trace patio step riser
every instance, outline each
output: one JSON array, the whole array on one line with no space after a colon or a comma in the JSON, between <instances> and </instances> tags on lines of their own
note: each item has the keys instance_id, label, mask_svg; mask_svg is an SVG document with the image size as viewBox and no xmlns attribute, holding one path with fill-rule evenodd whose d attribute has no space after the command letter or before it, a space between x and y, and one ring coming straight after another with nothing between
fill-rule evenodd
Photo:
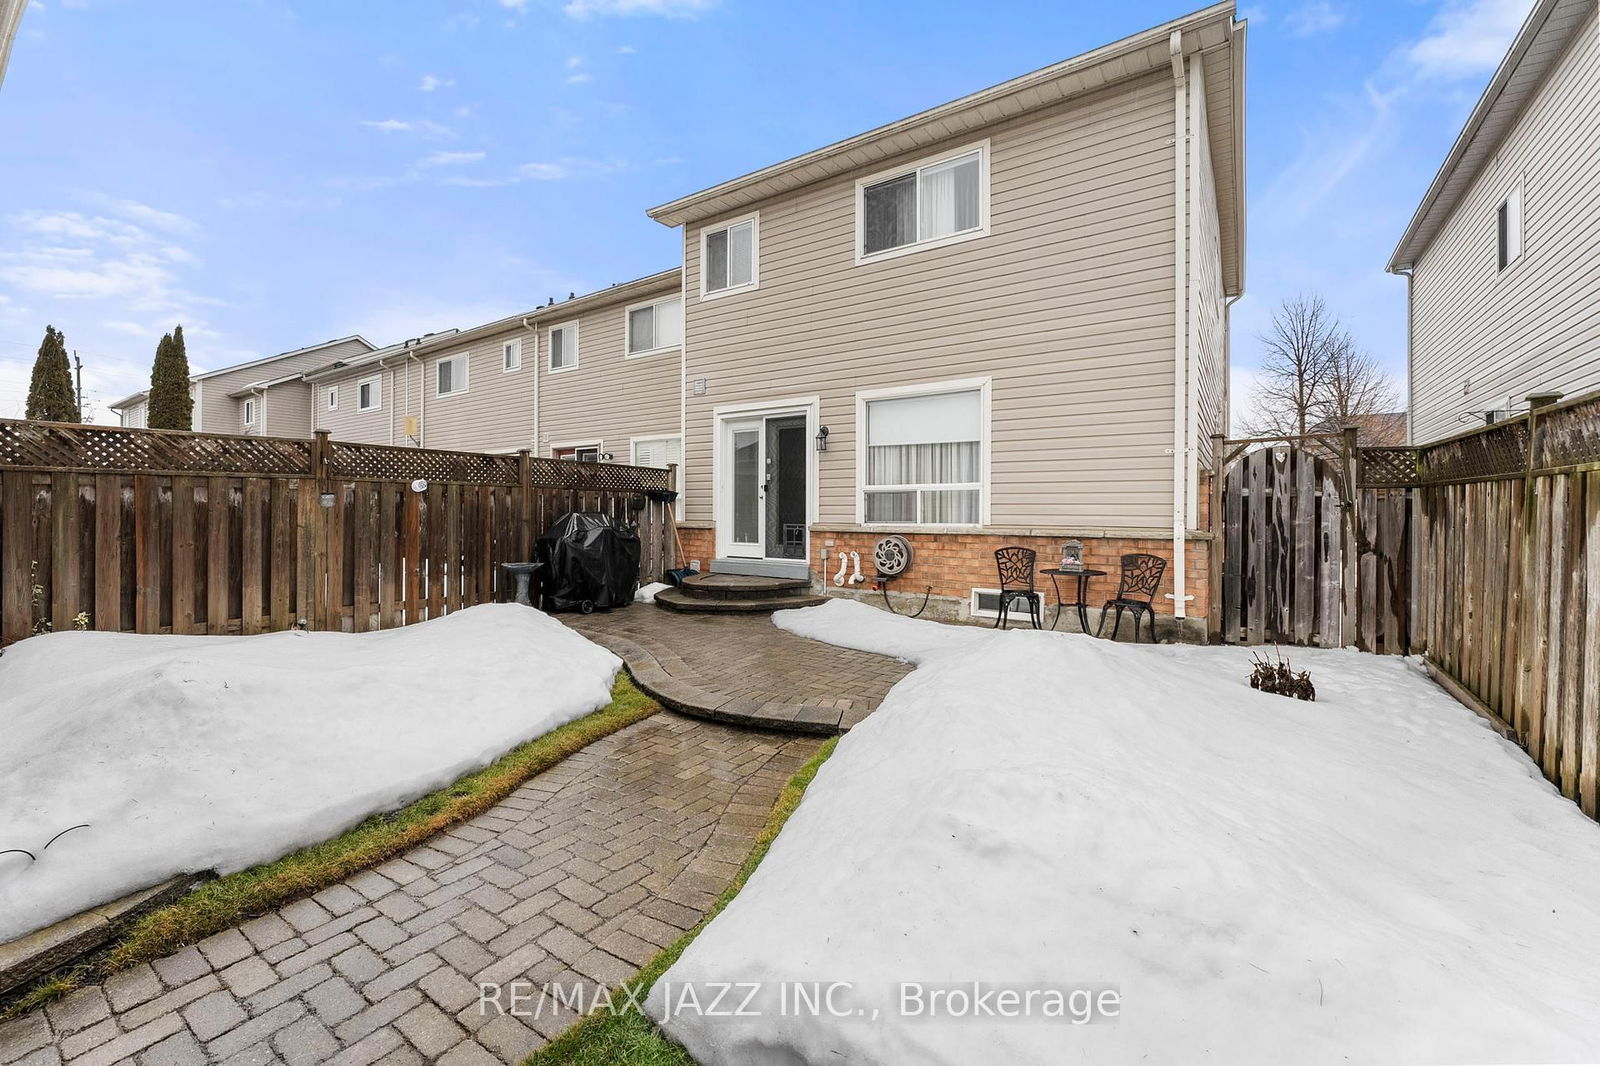
<instances>
[{"instance_id":1,"label":"patio step riser","mask_svg":"<svg viewBox=\"0 0 1600 1066\"><path fill-rule=\"evenodd\" d=\"M683 594L679 589L659 591L655 599L656 606L669 610L690 613L769 613L776 610L813 606L826 602L826 597L800 594L787 594L775 596L730 598L700 597Z\"/></svg>"}]
</instances>

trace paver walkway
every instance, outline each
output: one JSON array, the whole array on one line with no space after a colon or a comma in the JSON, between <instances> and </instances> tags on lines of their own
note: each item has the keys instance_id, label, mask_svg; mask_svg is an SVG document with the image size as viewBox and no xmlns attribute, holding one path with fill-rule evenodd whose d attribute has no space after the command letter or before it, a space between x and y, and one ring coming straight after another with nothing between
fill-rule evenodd
<instances>
[{"instance_id":1,"label":"paver walkway","mask_svg":"<svg viewBox=\"0 0 1600 1066\"><path fill-rule=\"evenodd\" d=\"M877 707L891 687L913 670L910 664L884 656L825 644L778 629L767 614L742 615L682 614L647 605L636 605L591 615L558 614L563 622L623 657L639 686L665 705L696 716L772 729L827 734L845 732Z\"/></svg>"},{"instance_id":2,"label":"paver walkway","mask_svg":"<svg viewBox=\"0 0 1600 1066\"><path fill-rule=\"evenodd\" d=\"M597 742L528 782L487 813L437 836L390 862L148 965L140 965L0 1028L0 1063L165 1066L201 1064L515 1063L575 1021L577 1013L542 1000L539 1015L517 1017L480 1004L480 982L559 984L567 991L616 986L702 917L742 863L781 788L818 746L816 739L757 733L662 712Z\"/></svg>"}]
</instances>

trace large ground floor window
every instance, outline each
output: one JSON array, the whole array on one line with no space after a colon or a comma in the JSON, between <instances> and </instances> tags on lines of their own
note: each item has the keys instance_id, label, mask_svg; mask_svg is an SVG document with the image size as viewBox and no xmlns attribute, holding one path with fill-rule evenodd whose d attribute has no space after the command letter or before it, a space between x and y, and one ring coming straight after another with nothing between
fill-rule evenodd
<instances>
[{"instance_id":1,"label":"large ground floor window","mask_svg":"<svg viewBox=\"0 0 1600 1066\"><path fill-rule=\"evenodd\" d=\"M983 522L987 429L986 383L969 381L857 394L864 442L858 474L862 521L871 524L922 525L977 525Z\"/></svg>"}]
</instances>

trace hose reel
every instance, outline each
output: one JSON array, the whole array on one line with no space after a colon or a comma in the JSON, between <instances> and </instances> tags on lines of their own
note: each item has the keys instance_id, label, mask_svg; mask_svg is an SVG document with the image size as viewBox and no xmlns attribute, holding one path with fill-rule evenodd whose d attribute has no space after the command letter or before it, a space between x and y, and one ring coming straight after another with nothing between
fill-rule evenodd
<instances>
[{"instance_id":1,"label":"hose reel","mask_svg":"<svg viewBox=\"0 0 1600 1066\"><path fill-rule=\"evenodd\" d=\"M876 571L875 585L882 594L887 608L893 613L897 613L889 597L889 585L911 566L914 556L912 544L902 535L887 535L879 540L873 550L872 556ZM931 585L926 587L924 598L918 610L909 617L916 617L923 613L931 596Z\"/></svg>"}]
</instances>

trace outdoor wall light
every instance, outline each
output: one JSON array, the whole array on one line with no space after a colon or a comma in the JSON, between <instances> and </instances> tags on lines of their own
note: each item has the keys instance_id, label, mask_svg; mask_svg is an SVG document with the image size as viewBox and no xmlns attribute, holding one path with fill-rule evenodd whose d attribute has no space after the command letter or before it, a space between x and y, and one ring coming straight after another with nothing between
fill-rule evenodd
<instances>
[{"instance_id":1,"label":"outdoor wall light","mask_svg":"<svg viewBox=\"0 0 1600 1066\"><path fill-rule=\"evenodd\" d=\"M816 435L815 440L816 450L824 453L827 449L827 442L829 434L829 427L823 425L819 429Z\"/></svg>"},{"instance_id":2,"label":"outdoor wall light","mask_svg":"<svg viewBox=\"0 0 1600 1066\"><path fill-rule=\"evenodd\" d=\"M420 494L428 490L429 484L426 479L417 479L412 481L410 486L413 492Z\"/></svg>"},{"instance_id":3,"label":"outdoor wall light","mask_svg":"<svg viewBox=\"0 0 1600 1066\"><path fill-rule=\"evenodd\" d=\"M613 453L600 453L598 456L598 460L602 462L611 462L614 458Z\"/></svg>"}]
</instances>

